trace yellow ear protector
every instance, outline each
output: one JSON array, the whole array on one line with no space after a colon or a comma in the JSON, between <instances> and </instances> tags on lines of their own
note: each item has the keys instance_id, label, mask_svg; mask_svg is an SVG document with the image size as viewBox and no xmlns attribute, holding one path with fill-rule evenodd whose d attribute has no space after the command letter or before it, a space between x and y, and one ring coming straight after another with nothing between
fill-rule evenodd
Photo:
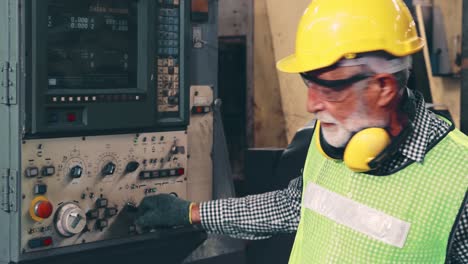
<instances>
[{"instance_id":1,"label":"yellow ear protector","mask_svg":"<svg viewBox=\"0 0 468 264\"><path fill-rule=\"evenodd\" d=\"M316 138L315 142L318 149L321 154L330 159L342 159L346 166L350 169L356 172L365 172L373 170L379 167L385 160L393 155L397 151L400 144L407 136L412 127L410 124L392 141L389 135L385 129L375 127L363 129L352 136L344 149L338 149L328 145L321 134L320 123L318 120L315 127Z\"/></svg>"}]
</instances>

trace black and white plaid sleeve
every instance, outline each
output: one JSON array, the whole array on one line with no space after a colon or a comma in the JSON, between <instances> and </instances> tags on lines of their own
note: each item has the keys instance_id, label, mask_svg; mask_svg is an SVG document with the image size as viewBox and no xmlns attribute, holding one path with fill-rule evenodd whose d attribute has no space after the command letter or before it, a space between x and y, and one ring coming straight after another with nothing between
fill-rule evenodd
<instances>
[{"instance_id":1,"label":"black and white plaid sleeve","mask_svg":"<svg viewBox=\"0 0 468 264\"><path fill-rule=\"evenodd\" d=\"M268 238L277 233L288 233L296 231L300 217L300 208L302 189L302 176L292 180L286 189L266 193L257 195L252 195L240 198L233 198L216 200L200 204L200 209L201 223L204 229L209 233L224 234L236 238L255 240Z\"/></svg>"},{"instance_id":2,"label":"black and white plaid sleeve","mask_svg":"<svg viewBox=\"0 0 468 264\"><path fill-rule=\"evenodd\" d=\"M460 218L455 229L455 231L452 245L450 250L449 263L452 264L464 263L468 263L468 204L465 204Z\"/></svg>"}]
</instances>

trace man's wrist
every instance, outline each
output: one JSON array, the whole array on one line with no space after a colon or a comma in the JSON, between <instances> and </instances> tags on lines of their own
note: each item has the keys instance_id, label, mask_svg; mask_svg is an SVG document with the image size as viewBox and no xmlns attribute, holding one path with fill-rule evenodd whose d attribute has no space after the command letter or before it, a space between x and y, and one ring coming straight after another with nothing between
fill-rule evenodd
<instances>
[{"instance_id":1,"label":"man's wrist","mask_svg":"<svg viewBox=\"0 0 468 264\"><path fill-rule=\"evenodd\" d=\"M199 204L195 203L192 203L190 206L190 212L189 210L190 218L190 224L196 225L194 224L199 224L201 223L200 214Z\"/></svg>"}]
</instances>

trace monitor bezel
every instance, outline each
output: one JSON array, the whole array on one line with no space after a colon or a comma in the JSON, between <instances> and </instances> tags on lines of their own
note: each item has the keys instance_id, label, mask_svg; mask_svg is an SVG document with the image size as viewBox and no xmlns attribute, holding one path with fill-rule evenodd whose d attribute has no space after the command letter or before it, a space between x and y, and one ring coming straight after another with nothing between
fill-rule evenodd
<instances>
[{"instance_id":1,"label":"monitor bezel","mask_svg":"<svg viewBox=\"0 0 468 264\"><path fill-rule=\"evenodd\" d=\"M189 30L189 6L186 0L180 1L180 44L179 48L180 64L180 88L179 111L174 113L159 113L157 105L157 62L156 64L158 45L156 33L158 22L158 1L146 0L138 0L138 38L137 87L126 89L95 89L91 90L77 89L48 89L47 68L43 66L47 61L47 0L31 0L24 3L25 20L22 28L24 41L22 46L25 68L25 88L26 98L24 136L33 138L42 137L88 135L113 134L146 131L166 131L171 128L178 129L188 126L189 119L189 91L188 80L189 76L188 67L189 41L190 37ZM102 109L109 107L119 108L124 107L142 118L141 123L132 119L130 124L116 118L117 124L96 124L89 127L87 123L80 127L74 126L49 127L44 124L46 117L45 109L53 106L46 100L51 96L55 96L84 94L88 95L93 93L106 95L125 94L138 94L145 98L144 102L111 103L95 104L102 107L95 107L89 103L74 103L72 107L85 107L87 118L91 118ZM63 107L59 103L56 107Z\"/></svg>"}]
</instances>

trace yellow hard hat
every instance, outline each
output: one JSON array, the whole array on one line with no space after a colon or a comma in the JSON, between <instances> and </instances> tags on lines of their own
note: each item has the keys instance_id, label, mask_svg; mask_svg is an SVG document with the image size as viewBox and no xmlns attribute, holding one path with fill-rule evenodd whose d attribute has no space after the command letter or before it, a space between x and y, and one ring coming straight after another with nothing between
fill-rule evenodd
<instances>
[{"instance_id":1,"label":"yellow hard hat","mask_svg":"<svg viewBox=\"0 0 468 264\"><path fill-rule=\"evenodd\" d=\"M399 57L412 54L422 49L425 41L417 35L415 23L407 7L402 0L313 0L304 13L297 30L295 54L289 56L277 62L277 68L281 71L291 73L305 72L326 67L332 65L342 58L353 58L359 53L375 51L385 51L395 56Z\"/></svg>"}]
</instances>

